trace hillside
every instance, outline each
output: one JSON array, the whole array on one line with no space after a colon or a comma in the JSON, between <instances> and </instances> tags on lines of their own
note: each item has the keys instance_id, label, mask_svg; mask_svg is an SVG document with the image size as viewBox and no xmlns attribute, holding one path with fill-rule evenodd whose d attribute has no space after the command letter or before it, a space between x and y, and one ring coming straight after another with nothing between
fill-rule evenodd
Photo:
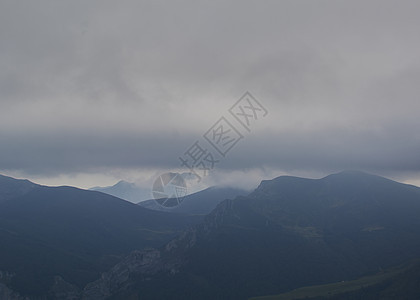
<instances>
[{"instance_id":1,"label":"hillside","mask_svg":"<svg viewBox=\"0 0 420 300\"><path fill-rule=\"evenodd\" d=\"M130 255L95 282L88 285L83 293L88 299L100 299L105 296L157 299L161 298L182 299L240 299L286 292L300 287L352 280L363 276L375 274L379 271L420 257L420 188L395 182L381 177L358 172L344 172L316 180L284 176L262 182L258 188L248 196L224 201L200 224L189 230L160 249ZM128 277L118 276L126 270Z\"/></svg>"},{"instance_id":2,"label":"hillside","mask_svg":"<svg viewBox=\"0 0 420 300\"><path fill-rule=\"evenodd\" d=\"M250 300L300 300L298 299L315 300L329 299L335 300L368 299L386 300L399 299L417 299L419 294L420 272L420 263L416 261L411 263L381 271L376 274L359 278L355 280L338 282L334 283L299 288L283 294L251 298Z\"/></svg>"},{"instance_id":3,"label":"hillside","mask_svg":"<svg viewBox=\"0 0 420 300\"><path fill-rule=\"evenodd\" d=\"M208 214L221 202L226 199L232 199L238 196L243 196L249 194L249 192L241 189L226 187L218 187L214 186L201 191L185 196L180 204L174 207L164 207L160 205L153 199L140 202L137 204L143 207L155 210L164 211L174 213L198 215L204 215Z\"/></svg>"},{"instance_id":4,"label":"hillside","mask_svg":"<svg viewBox=\"0 0 420 300\"><path fill-rule=\"evenodd\" d=\"M161 246L190 225L197 222L200 218L175 215L149 210L115 197L98 192L82 190L70 187L50 187L40 186L29 182L1 176L0 187L0 194L3 200L0 204L0 239L2 243L0 250L0 271L12 275L0 278L0 282L6 283L12 289L24 295L44 295L53 285L55 276L59 276L67 282L79 288L98 277L100 273L108 269L123 256L136 249Z\"/></svg>"}]
</instances>

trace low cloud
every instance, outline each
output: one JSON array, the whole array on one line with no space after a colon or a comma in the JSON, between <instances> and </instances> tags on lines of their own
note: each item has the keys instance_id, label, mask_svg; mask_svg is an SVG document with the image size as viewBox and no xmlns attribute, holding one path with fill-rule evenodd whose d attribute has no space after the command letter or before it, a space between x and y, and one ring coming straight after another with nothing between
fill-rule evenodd
<instances>
[{"instance_id":1,"label":"low cloud","mask_svg":"<svg viewBox=\"0 0 420 300\"><path fill-rule=\"evenodd\" d=\"M0 6L0 66L0 169L3 173L20 174L33 178L50 178L74 175L96 184L95 174L110 173L112 178L138 170L139 177L161 170L179 168L178 157L214 123L248 89L270 112L216 167L221 177L246 172L252 177L273 175L276 171L295 174L322 174L343 169L361 169L403 179L420 177L420 139L418 113L420 106L420 43L417 30L420 22L416 14L420 7L417 1L359 1L346 2L328 1L307 2L285 1L216 1L201 3L194 2L128 1L88 1L20 3L14 1L3 1Z\"/></svg>"}]
</instances>

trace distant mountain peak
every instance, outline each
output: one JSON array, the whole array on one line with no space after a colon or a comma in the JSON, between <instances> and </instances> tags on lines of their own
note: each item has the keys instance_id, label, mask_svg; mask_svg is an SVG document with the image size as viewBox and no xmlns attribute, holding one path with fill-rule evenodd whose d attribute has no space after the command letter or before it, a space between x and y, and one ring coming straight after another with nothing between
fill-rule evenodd
<instances>
[{"instance_id":1,"label":"distant mountain peak","mask_svg":"<svg viewBox=\"0 0 420 300\"><path fill-rule=\"evenodd\" d=\"M104 187L94 187L89 190L92 190L101 192L123 199L135 203L145 200L150 199L150 189L145 189L141 187L134 183L123 180L119 180L115 185Z\"/></svg>"},{"instance_id":2,"label":"distant mountain peak","mask_svg":"<svg viewBox=\"0 0 420 300\"><path fill-rule=\"evenodd\" d=\"M258 188L262 188L267 185L278 184L296 184L300 182L305 182L321 180L321 181L338 180L342 181L351 182L355 180L367 180L371 179L392 181L395 182L395 181L376 175L364 171L356 170L345 170L340 172L334 173L321 178L314 178L316 179L285 175L279 176L273 179L269 180L262 180Z\"/></svg>"},{"instance_id":3,"label":"distant mountain peak","mask_svg":"<svg viewBox=\"0 0 420 300\"><path fill-rule=\"evenodd\" d=\"M123 180L121 180L117 182L114 186L126 186L134 187L138 186L134 183Z\"/></svg>"}]
</instances>

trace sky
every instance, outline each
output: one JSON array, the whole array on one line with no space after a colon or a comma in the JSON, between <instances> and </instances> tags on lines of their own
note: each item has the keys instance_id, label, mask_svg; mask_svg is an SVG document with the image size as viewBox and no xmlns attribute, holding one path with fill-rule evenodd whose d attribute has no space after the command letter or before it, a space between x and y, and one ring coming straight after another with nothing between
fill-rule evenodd
<instances>
[{"instance_id":1,"label":"sky","mask_svg":"<svg viewBox=\"0 0 420 300\"><path fill-rule=\"evenodd\" d=\"M0 173L49 185L72 185L84 188L111 185L122 179L147 187L162 173L174 171L186 172L181 163L195 142L217 161L198 184L204 186L212 185L255 186L261 180L287 174L315 178L348 169L365 171L420 186L420 74L419 1L326 1L322 0L300 1L127 1L80 0L64 1L49 0L29 1L1 0L0 6ZM240 140L222 157L205 137L205 133L213 133L223 116L231 124L231 134L239 132ZM228 109L243 107L247 98L241 98L248 91L259 104L249 132Z\"/></svg>"}]
</instances>

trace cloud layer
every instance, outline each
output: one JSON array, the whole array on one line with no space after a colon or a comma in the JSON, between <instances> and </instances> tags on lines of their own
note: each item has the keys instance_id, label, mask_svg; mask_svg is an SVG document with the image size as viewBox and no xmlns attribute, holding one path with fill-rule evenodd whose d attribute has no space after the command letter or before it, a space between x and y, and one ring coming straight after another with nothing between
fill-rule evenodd
<instances>
[{"instance_id":1,"label":"cloud layer","mask_svg":"<svg viewBox=\"0 0 420 300\"><path fill-rule=\"evenodd\" d=\"M171 169L179 167L178 157L211 127L245 91L250 91L269 111L267 118L262 119L217 167L220 175L259 169L269 169L292 173L308 172L323 173L344 169L362 169L401 178L420 178L420 122L418 116L420 105L420 40L418 36L420 4L416 1L187 1L53 1L21 2L7 0L0 3L0 166L2 172L35 178L57 177L66 174L92 174L86 184L99 184L94 180L95 174L117 170L117 174L134 171Z\"/></svg>"}]
</instances>

